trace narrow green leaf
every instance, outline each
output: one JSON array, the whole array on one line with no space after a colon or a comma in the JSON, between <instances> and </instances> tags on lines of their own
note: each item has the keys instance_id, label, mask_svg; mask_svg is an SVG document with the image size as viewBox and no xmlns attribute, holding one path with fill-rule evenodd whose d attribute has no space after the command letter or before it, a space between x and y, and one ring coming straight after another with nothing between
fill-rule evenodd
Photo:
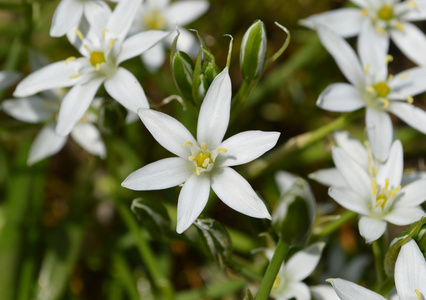
<instances>
[{"instance_id":1,"label":"narrow green leaf","mask_svg":"<svg viewBox=\"0 0 426 300\"><path fill-rule=\"evenodd\" d=\"M170 219L166 209L163 205L158 202L153 201L140 198L132 200L131 211L136 215L142 226L146 228L150 234L151 238L156 239L160 238L162 234L164 234L170 231Z\"/></svg>"}]
</instances>

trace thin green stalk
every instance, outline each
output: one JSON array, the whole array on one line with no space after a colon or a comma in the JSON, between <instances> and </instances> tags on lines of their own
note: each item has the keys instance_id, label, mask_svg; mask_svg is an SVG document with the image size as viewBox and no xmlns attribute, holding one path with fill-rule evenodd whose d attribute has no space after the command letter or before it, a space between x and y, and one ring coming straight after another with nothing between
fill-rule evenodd
<instances>
[{"instance_id":1,"label":"thin green stalk","mask_svg":"<svg viewBox=\"0 0 426 300\"><path fill-rule=\"evenodd\" d=\"M164 299L173 299L173 290L170 282L167 277L162 274L161 269L156 262L157 260L152 251L149 245L140 232L140 228L135 218L131 213L128 207L120 203L116 203L117 209L120 215L132 234L136 240L137 246L142 259L153 281L154 285L158 288L162 295Z\"/></svg>"},{"instance_id":2,"label":"thin green stalk","mask_svg":"<svg viewBox=\"0 0 426 300\"><path fill-rule=\"evenodd\" d=\"M315 236L320 237L328 236L338 229L344 224L349 221L353 219L357 216L357 212L350 211L348 210L341 214L339 218L336 220L328 223L322 227L321 227L320 231L314 233Z\"/></svg>"},{"instance_id":3,"label":"thin green stalk","mask_svg":"<svg viewBox=\"0 0 426 300\"><path fill-rule=\"evenodd\" d=\"M342 116L330 123L313 131L307 132L294 137L289 140L283 145L277 148L263 158L257 160L252 163L247 165L243 171L246 178L254 178L259 176L269 168L273 166L279 165L282 160L288 155L304 149L318 141L326 137L326 136L334 131L343 127L359 117L362 113L363 109L358 110Z\"/></svg>"},{"instance_id":4,"label":"thin green stalk","mask_svg":"<svg viewBox=\"0 0 426 300\"><path fill-rule=\"evenodd\" d=\"M114 268L119 279L123 286L126 290L131 299L137 300L140 299L139 293L136 287L136 284L132 284L134 283L133 275L131 271L131 270L127 264L125 259L121 253L117 253L113 256Z\"/></svg>"},{"instance_id":5,"label":"thin green stalk","mask_svg":"<svg viewBox=\"0 0 426 300\"><path fill-rule=\"evenodd\" d=\"M249 82L245 81L244 81L239 90L232 100L231 105L231 113L230 122L233 122L236 117L244 104L247 100L251 93L251 92L258 82L259 78Z\"/></svg>"},{"instance_id":6,"label":"thin green stalk","mask_svg":"<svg viewBox=\"0 0 426 300\"><path fill-rule=\"evenodd\" d=\"M234 258L231 258L226 261L226 263L232 270L237 272L249 279L259 282L261 282L263 277L258 273L241 263Z\"/></svg>"},{"instance_id":7,"label":"thin green stalk","mask_svg":"<svg viewBox=\"0 0 426 300\"><path fill-rule=\"evenodd\" d=\"M289 249L289 246L280 239L276 247L274 254L266 271L260 287L258 292L255 298L257 300L268 300L270 292L275 281L279 270L281 265L284 260Z\"/></svg>"},{"instance_id":8,"label":"thin green stalk","mask_svg":"<svg viewBox=\"0 0 426 300\"><path fill-rule=\"evenodd\" d=\"M377 276L377 282L376 286L377 288L382 286L386 278L386 276L384 268L384 261L385 255L384 242L383 237L379 239L372 242L372 247L375 265L376 272Z\"/></svg>"}]
</instances>

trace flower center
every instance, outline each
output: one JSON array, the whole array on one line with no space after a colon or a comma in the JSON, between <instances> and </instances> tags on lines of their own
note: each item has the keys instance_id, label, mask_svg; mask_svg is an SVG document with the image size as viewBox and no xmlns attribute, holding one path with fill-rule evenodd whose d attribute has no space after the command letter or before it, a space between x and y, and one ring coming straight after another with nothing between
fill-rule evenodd
<instances>
[{"instance_id":1,"label":"flower center","mask_svg":"<svg viewBox=\"0 0 426 300\"><path fill-rule=\"evenodd\" d=\"M195 169L197 175L201 175L201 173L210 171L214 167L214 162L219 152L227 152L226 148L219 148L210 152L205 142L200 143L201 149L196 147L190 142L185 142L184 145L185 146L189 145L191 147L191 151L192 155L187 158L194 163Z\"/></svg>"},{"instance_id":2,"label":"flower center","mask_svg":"<svg viewBox=\"0 0 426 300\"><path fill-rule=\"evenodd\" d=\"M96 67L101 64L105 62L106 62L105 57L103 52L99 51L92 51L90 54L90 62L92 65L92 66Z\"/></svg>"},{"instance_id":3,"label":"flower center","mask_svg":"<svg viewBox=\"0 0 426 300\"><path fill-rule=\"evenodd\" d=\"M383 6L377 11L377 17L382 20L387 21L391 20L394 16L394 12L393 8L391 4L387 4Z\"/></svg>"},{"instance_id":4,"label":"flower center","mask_svg":"<svg viewBox=\"0 0 426 300\"><path fill-rule=\"evenodd\" d=\"M374 179L376 178L372 179L371 188L371 194L375 200L375 207L381 207L383 210L388 200L393 201L393 200L399 191L400 191L401 187L399 186L393 189L390 189L389 184L389 179L386 179L385 184L385 185L381 190L378 186L376 179Z\"/></svg>"},{"instance_id":5,"label":"flower center","mask_svg":"<svg viewBox=\"0 0 426 300\"><path fill-rule=\"evenodd\" d=\"M387 83L383 81L379 81L381 82L377 82L373 87L375 91L377 96L381 98L385 98L388 94L390 90L390 89Z\"/></svg>"},{"instance_id":6,"label":"flower center","mask_svg":"<svg viewBox=\"0 0 426 300\"><path fill-rule=\"evenodd\" d=\"M157 9L152 9L152 10L144 15L144 23L147 28L153 30L160 30L165 29L166 25L166 19L164 15Z\"/></svg>"}]
</instances>

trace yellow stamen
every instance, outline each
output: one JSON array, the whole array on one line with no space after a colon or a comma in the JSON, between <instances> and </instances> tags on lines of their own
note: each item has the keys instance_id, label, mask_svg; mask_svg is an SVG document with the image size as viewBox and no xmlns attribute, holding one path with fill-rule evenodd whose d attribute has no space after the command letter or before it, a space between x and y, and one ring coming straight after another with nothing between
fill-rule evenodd
<instances>
[{"instance_id":1,"label":"yellow stamen","mask_svg":"<svg viewBox=\"0 0 426 300\"><path fill-rule=\"evenodd\" d=\"M414 101L413 97L411 96L406 96L407 102L407 103L412 104Z\"/></svg>"},{"instance_id":2,"label":"yellow stamen","mask_svg":"<svg viewBox=\"0 0 426 300\"><path fill-rule=\"evenodd\" d=\"M416 9L418 8L418 6L417 2L413 1L406 1L405 4L412 7Z\"/></svg>"},{"instance_id":3,"label":"yellow stamen","mask_svg":"<svg viewBox=\"0 0 426 300\"><path fill-rule=\"evenodd\" d=\"M100 65L98 62L95 67L98 72L100 69Z\"/></svg>"},{"instance_id":4,"label":"yellow stamen","mask_svg":"<svg viewBox=\"0 0 426 300\"><path fill-rule=\"evenodd\" d=\"M207 144L204 142L202 142L201 145L202 150L204 151L208 151Z\"/></svg>"},{"instance_id":5,"label":"yellow stamen","mask_svg":"<svg viewBox=\"0 0 426 300\"><path fill-rule=\"evenodd\" d=\"M83 35L80 30L76 29L75 32L81 41L83 40Z\"/></svg>"},{"instance_id":6,"label":"yellow stamen","mask_svg":"<svg viewBox=\"0 0 426 300\"><path fill-rule=\"evenodd\" d=\"M76 59L76 57L72 56L70 57L65 60L65 64L69 64L67 63Z\"/></svg>"},{"instance_id":7,"label":"yellow stamen","mask_svg":"<svg viewBox=\"0 0 426 300\"><path fill-rule=\"evenodd\" d=\"M114 39L110 39L109 49L112 49L114 45Z\"/></svg>"},{"instance_id":8,"label":"yellow stamen","mask_svg":"<svg viewBox=\"0 0 426 300\"><path fill-rule=\"evenodd\" d=\"M385 181L385 185L386 186L383 188L387 190L389 186L389 179L386 179Z\"/></svg>"},{"instance_id":9,"label":"yellow stamen","mask_svg":"<svg viewBox=\"0 0 426 300\"><path fill-rule=\"evenodd\" d=\"M372 179L371 186L371 195L373 195L373 196L377 194L379 191L379 190L376 179L374 179L376 178Z\"/></svg>"},{"instance_id":10,"label":"yellow stamen","mask_svg":"<svg viewBox=\"0 0 426 300\"><path fill-rule=\"evenodd\" d=\"M193 146L193 143L188 141L186 142L182 145L187 146L188 145Z\"/></svg>"},{"instance_id":11,"label":"yellow stamen","mask_svg":"<svg viewBox=\"0 0 426 300\"><path fill-rule=\"evenodd\" d=\"M409 73L410 72L406 72L402 74L399 76L399 79L404 79L408 77Z\"/></svg>"},{"instance_id":12,"label":"yellow stamen","mask_svg":"<svg viewBox=\"0 0 426 300\"><path fill-rule=\"evenodd\" d=\"M381 99L383 103L384 108L390 107L389 106L389 100L385 98Z\"/></svg>"},{"instance_id":13,"label":"yellow stamen","mask_svg":"<svg viewBox=\"0 0 426 300\"><path fill-rule=\"evenodd\" d=\"M227 151L227 149L223 148L219 148L216 150L226 153Z\"/></svg>"},{"instance_id":14,"label":"yellow stamen","mask_svg":"<svg viewBox=\"0 0 426 300\"><path fill-rule=\"evenodd\" d=\"M361 11L361 14L363 17L367 15L368 13L368 9L367 8L363 8Z\"/></svg>"},{"instance_id":15,"label":"yellow stamen","mask_svg":"<svg viewBox=\"0 0 426 300\"><path fill-rule=\"evenodd\" d=\"M81 74L80 72L74 75L71 75L70 78L72 79L77 78L82 75Z\"/></svg>"},{"instance_id":16,"label":"yellow stamen","mask_svg":"<svg viewBox=\"0 0 426 300\"><path fill-rule=\"evenodd\" d=\"M415 292L419 300L422 300L422 296L418 289L415 289Z\"/></svg>"},{"instance_id":17,"label":"yellow stamen","mask_svg":"<svg viewBox=\"0 0 426 300\"><path fill-rule=\"evenodd\" d=\"M386 56L385 60L386 64L387 64L392 61L393 61L393 56L389 54L387 55Z\"/></svg>"},{"instance_id":18,"label":"yellow stamen","mask_svg":"<svg viewBox=\"0 0 426 300\"><path fill-rule=\"evenodd\" d=\"M395 24L396 28L400 31L404 31L404 27L402 23L399 21L398 20Z\"/></svg>"},{"instance_id":19,"label":"yellow stamen","mask_svg":"<svg viewBox=\"0 0 426 300\"><path fill-rule=\"evenodd\" d=\"M375 28L378 33L381 34L386 34L386 30L379 26L375 26L377 27Z\"/></svg>"},{"instance_id":20,"label":"yellow stamen","mask_svg":"<svg viewBox=\"0 0 426 300\"><path fill-rule=\"evenodd\" d=\"M274 290L278 288L281 282L281 280L279 276L278 275L274 281L272 288Z\"/></svg>"},{"instance_id":21,"label":"yellow stamen","mask_svg":"<svg viewBox=\"0 0 426 300\"><path fill-rule=\"evenodd\" d=\"M203 168L207 168L207 166L208 166L210 162L210 158L209 157L205 159L202 165Z\"/></svg>"},{"instance_id":22,"label":"yellow stamen","mask_svg":"<svg viewBox=\"0 0 426 300\"><path fill-rule=\"evenodd\" d=\"M371 92L369 93L375 94L376 92L374 88L370 86L368 86L367 88L366 86L366 91Z\"/></svg>"},{"instance_id":23,"label":"yellow stamen","mask_svg":"<svg viewBox=\"0 0 426 300\"><path fill-rule=\"evenodd\" d=\"M108 30L109 29L104 29L102 32L102 38L105 38L105 34Z\"/></svg>"},{"instance_id":24,"label":"yellow stamen","mask_svg":"<svg viewBox=\"0 0 426 300\"><path fill-rule=\"evenodd\" d=\"M201 173L200 168L196 168L196 175L198 175L198 177Z\"/></svg>"},{"instance_id":25,"label":"yellow stamen","mask_svg":"<svg viewBox=\"0 0 426 300\"><path fill-rule=\"evenodd\" d=\"M90 54L90 62L92 65L93 66L97 68L97 65L99 65L105 62L105 57L103 52L99 51L92 51Z\"/></svg>"},{"instance_id":26,"label":"yellow stamen","mask_svg":"<svg viewBox=\"0 0 426 300\"><path fill-rule=\"evenodd\" d=\"M388 83L392 78L393 80L394 75L390 74L389 74L386 82Z\"/></svg>"},{"instance_id":27,"label":"yellow stamen","mask_svg":"<svg viewBox=\"0 0 426 300\"><path fill-rule=\"evenodd\" d=\"M364 68L365 75L366 74L370 73L369 72L370 65L371 64L367 63Z\"/></svg>"}]
</instances>

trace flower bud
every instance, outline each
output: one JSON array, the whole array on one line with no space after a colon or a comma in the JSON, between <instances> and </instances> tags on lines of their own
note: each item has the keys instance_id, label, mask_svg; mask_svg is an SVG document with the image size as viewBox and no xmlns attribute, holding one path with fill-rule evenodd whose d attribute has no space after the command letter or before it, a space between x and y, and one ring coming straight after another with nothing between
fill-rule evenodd
<instances>
[{"instance_id":1,"label":"flower bud","mask_svg":"<svg viewBox=\"0 0 426 300\"><path fill-rule=\"evenodd\" d=\"M242 72L242 76L246 81L250 81L256 79L262 74L264 66L267 48L267 43L266 32L265 27L263 21L257 20L246 32L243 37L241 45L240 58L240 63Z\"/></svg>"},{"instance_id":2,"label":"flower bud","mask_svg":"<svg viewBox=\"0 0 426 300\"><path fill-rule=\"evenodd\" d=\"M172 66L173 76L177 87L182 97L187 101L192 101L192 89L194 68L194 64L190 57L184 52L178 51L173 55Z\"/></svg>"}]
</instances>

